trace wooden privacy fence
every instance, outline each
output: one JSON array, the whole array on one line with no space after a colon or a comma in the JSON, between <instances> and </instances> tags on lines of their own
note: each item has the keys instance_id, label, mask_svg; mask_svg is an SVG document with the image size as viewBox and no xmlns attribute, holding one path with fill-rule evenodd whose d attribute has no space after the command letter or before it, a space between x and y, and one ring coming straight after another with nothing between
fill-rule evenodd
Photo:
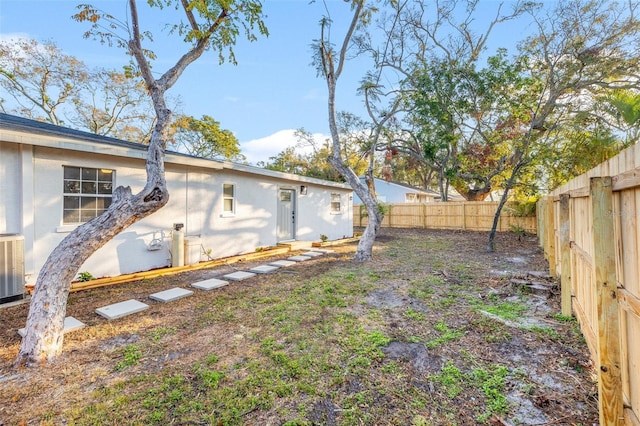
<instances>
[{"instance_id":1,"label":"wooden privacy fence","mask_svg":"<svg viewBox=\"0 0 640 426\"><path fill-rule=\"evenodd\" d=\"M562 313L569 316L573 312L577 318L597 368L598 378L600 425L627 425L640 426L640 227L640 145L636 144L613 158L559 188L537 203L539 238L549 262L551 275L561 278Z\"/></svg>"},{"instance_id":2,"label":"wooden privacy fence","mask_svg":"<svg viewBox=\"0 0 640 426\"><path fill-rule=\"evenodd\" d=\"M385 227L410 228L454 229L461 230L490 231L499 202L435 202L433 203L411 204L400 203L396 204L386 204L387 210L381 226ZM536 234L537 224L535 216L516 216L514 210L507 205L503 210L500 217L497 230L502 231L520 230ZM357 226L366 226L368 222L365 205L354 206L354 214L353 223Z\"/></svg>"}]
</instances>

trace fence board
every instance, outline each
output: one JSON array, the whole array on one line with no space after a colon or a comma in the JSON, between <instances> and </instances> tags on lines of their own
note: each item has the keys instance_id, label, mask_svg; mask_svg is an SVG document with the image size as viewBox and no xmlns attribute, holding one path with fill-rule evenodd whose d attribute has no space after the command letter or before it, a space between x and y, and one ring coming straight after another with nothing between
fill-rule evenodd
<instances>
[{"instance_id":1,"label":"fence board","mask_svg":"<svg viewBox=\"0 0 640 426\"><path fill-rule=\"evenodd\" d=\"M410 228L451 229L461 230L490 231L499 202L435 202L418 204L400 203L386 205L388 209L381 226L386 227ZM537 230L537 220L535 216L516 216L513 210L507 205L502 211L497 231L523 231L535 234ZM353 224L360 226L366 226L368 222L366 214L366 209L362 204L354 208Z\"/></svg>"},{"instance_id":2,"label":"fence board","mask_svg":"<svg viewBox=\"0 0 640 426\"><path fill-rule=\"evenodd\" d=\"M547 259L558 259L549 268L562 275L569 274L571 285L571 303L600 375L599 392L601 424L620 424L640 426L640 319L638 312L640 301L640 230L638 224L640 216L640 144L637 143L613 158L557 189L538 203L538 233L541 246L545 248ZM609 208L595 207L599 197L590 184L591 178L602 178L611 183ZM559 204L569 196L569 256L562 255L562 234L564 230L560 216L566 217ZM620 366L619 378L607 376L613 370ZM551 218L540 212L553 211ZM555 204L551 210L548 203ZM601 244L607 244L604 250ZM605 230L602 223L607 223Z\"/></svg>"}]
</instances>

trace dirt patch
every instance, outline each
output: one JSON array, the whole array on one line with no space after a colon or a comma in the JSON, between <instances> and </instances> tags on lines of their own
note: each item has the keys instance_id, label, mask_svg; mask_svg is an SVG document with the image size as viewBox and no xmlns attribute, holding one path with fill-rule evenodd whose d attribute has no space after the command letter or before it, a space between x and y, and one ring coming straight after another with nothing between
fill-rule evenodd
<instances>
[{"instance_id":1,"label":"dirt patch","mask_svg":"<svg viewBox=\"0 0 640 426\"><path fill-rule=\"evenodd\" d=\"M442 363L441 359L436 356L430 356L424 344L393 341L387 346L382 348L382 352L391 360L400 360L409 362L412 367L421 373L428 372L436 373L441 369Z\"/></svg>"},{"instance_id":2,"label":"dirt patch","mask_svg":"<svg viewBox=\"0 0 640 426\"><path fill-rule=\"evenodd\" d=\"M548 267L534 237L499 233L496 253L486 253L486 233L448 231L383 229L375 247L375 261L364 264L351 261L356 244L334 247L333 253L275 272L165 304L149 301L149 294L266 263L250 262L168 276L71 294L66 312L88 326L65 336L64 352L56 362L40 368L15 371L11 365L20 345L17 330L25 325L27 304L0 310L0 425L27 424L251 424L269 425L488 424L593 424L598 422L596 386L589 354L575 322L559 315L558 284L545 276ZM132 298L151 304L151 310L110 322L95 314L95 308ZM543 284L540 289L530 288L533 281Z\"/></svg>"}]
</instances>

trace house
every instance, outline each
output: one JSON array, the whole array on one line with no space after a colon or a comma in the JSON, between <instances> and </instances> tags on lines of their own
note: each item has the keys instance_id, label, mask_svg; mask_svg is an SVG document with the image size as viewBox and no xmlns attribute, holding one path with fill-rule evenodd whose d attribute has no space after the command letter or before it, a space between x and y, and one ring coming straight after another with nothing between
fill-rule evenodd
<instances>
[{"instance_id":1,"label":"house","mask_svg":"<svg viewBox=\"0 0 640 426\"><path fill-rule=\"evenodd\" d=\"M258 248L296 240L319 240L322 233L332 240L353 235L352 190L348 185L289 174L233 163L200 158L168 151L165 160L166 179L171 199L165 207L126 229L91 256L80 269L96 277L113 276L171 266L171 236L173 229L183 227L186 242L185 259L187 265L202 260L252 252ZM146 146L4 114L0 114L0 276L0 299L8 298L1 290L14 258L6 253L12 241L24 260L24 276L27 283L33 283L50 252L75 227L99 214L110 204L112 191L118 186L130 186L134 193L143 188L146 178L145 164Z\"/></svg>"},{"instance_id":2,"label":"house","mask_svg":"<svg viewBox=\"0 0 640 426\"><path fill-rule=\"evenodd\" d=\"M420 203L433 202L437 197L439 200L439 194L435 191L418 188L402 183L392 181L388 182L382 179L374 178L375 189L378 201L382 203ZM358 196L354 192L354 204L363 204ZM364 176L359 179L364 183Z\"/></svg>"}]
</instances>

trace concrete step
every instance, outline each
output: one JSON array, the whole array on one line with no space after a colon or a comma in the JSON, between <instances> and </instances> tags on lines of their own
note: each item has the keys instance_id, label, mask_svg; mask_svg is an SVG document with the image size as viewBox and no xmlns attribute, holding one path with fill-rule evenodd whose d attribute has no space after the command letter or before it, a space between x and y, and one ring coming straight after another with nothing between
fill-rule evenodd
<instances>
[{"instance_id":1,"label":"concrete step","mask_svg":"<svg viewBox=\"0 0 640 426\"><path fill-rule=\"evenodd\" d=\"M260 265L256 267L249 269L249 272L259 274L264 274L276 271L276 270L280 268L278 266L268 265L264 264L266 265Z\"/></svg>"},{"instance_id":2,"label":"concrete step","mask_svg":"<svg viewBox=\"0 0 640 426\"><path fill-rule=\"evenodd\" d=\"M233 281L241 281L255 276L256 274L254 273L242 271L236 271L236 272L229 274L223 276L225 279Z\"/></svg>"},{"instance_id":3,"label":"concrete step","mask_svg":"<svg viewBox=\"0 0 640 426\"><path fill-rule=\"evenodd\" d=\"M317 251L308 251L301 254L302 256L315 257L323 256L324 254L324 253Z\"/></svg>"},{"instance_id":4,"label":"concrete step","mask_svg":"<svg viewBox=\"0 0 640 426\"><path fill-rule=\"evenodd\" d=\"M296 262L300 262L305 261L311 259L311 256L310 256L296 255L298 256L293 256L288 258L287 260Z\"/></svg>"},{"instance_id":5,"label":"concrete step","mask_svg":"<svg viewBox=\"0 0 640 426\"><path fill-rule=\"evenodd\" d=\"M96 309L96 313L100 315L109 320L113 320L149 309L150 306L134 299L129 300L117 303Z\"/></svg>"},{"instance_id":6,"label":"concrete step","mask_svg":"<svg viewBox=\"0 0 640 426\"><path fill-rule=\"evenodd\" d=\"M291 266L296 264L298 262L286 260L279 260L269 263L269 265L271 265L281 267L286 267Z\"/></svg>"},{"instance_id":7,"label":"concrete step","mask_svg":"<svg viewBox=\"0 0 640 426\"><path fill-rule=\"evenodd\" d=\"M191 284L192 287L202 290L207 291L211 290L228 285L230 283L227 281L214 278L212 279L206 280L198 282Z\"/></svg>"},{"instance_id":8,"label":"concrete step","mask_svg":"<svg viewBox=\"0 0 640 426\"><path fill-rule=\"evenodd\" d=\"M64 324L63 333L65 334L85 327L86 325L72 316L69 316L64 319ZM26 328L22 328L18 330L18 334L22 337L24 337L26 333Z\"/></svg>"},{"instance_id":9,"label":"concrete step","mask_svg":"<svg viewBox=\"0 0 640 426\"><path fill-rule=\"evenodd\" d=\"M153 300L159 301L165 303L173 301L192 295L194 292L190 290L185 289L176 287L166 290L152 294L149 297Z\"/></svg>"}]
</instances>

